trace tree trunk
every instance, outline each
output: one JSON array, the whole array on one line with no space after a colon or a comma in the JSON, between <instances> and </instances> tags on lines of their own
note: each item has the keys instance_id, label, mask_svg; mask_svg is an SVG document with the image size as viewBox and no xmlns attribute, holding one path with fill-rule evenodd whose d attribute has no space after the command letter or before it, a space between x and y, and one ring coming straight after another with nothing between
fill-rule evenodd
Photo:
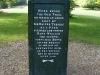
<instances>
[{"instance_id":1,"label":"tree trunk","mask_svg":"<svg viewBox=\"0 0 100 75\"><path fill-rule=\"evenodd\" d=\"M2 2L0 2L0 14L2 12L1 8L2 4Z\"/></svg>"}]
</instances>

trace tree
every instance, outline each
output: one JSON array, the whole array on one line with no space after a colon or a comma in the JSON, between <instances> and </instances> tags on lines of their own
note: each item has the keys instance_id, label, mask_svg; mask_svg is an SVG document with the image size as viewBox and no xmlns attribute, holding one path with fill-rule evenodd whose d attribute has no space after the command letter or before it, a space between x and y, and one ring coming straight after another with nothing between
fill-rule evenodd
<instances>
[{"instance_id":1,"label":"tree","mask_svg":"<svg viewBox=\"0 0 100 75\"><path fill-rule=\"evenodd\" d=\"M70 5L69 16L72 17L71 11L74 9L75 5L75 4L74 0L70 0Z\"/></svg>"},{"instance_id":2,"label":"tree","mask_svg":"<svg viewBox=\"0 0 100 75\"><path fill-rule=\"evenodd\" d=\"M86 1L87 0L74 0L77 5L81 6L81 7L85 5Z\"/></svg>"},{"instance_id":3,"label":"tree","mask_svg":"<svg viewBox=\"0 0 100 75\"><path fill-rule=\"evenodd\" d=\"M11 7L13 2L14 3L21 1L19 0L0 0L0 12L2 12L1 8Z\"/></svg>"},{"instance_id":4,"label":"tree","mask_svg":"<svg viewBox=\"0 0 100 75\"><path fill-rule=\"evenodd\" d=\"M96 6L97 10L100 10L100 0L96 0L98 1L94 3L96 3Z\"/></svg>"},{"instance_id":5,"label":"tree","mask_svg":"<svg viewBox=\"0 0 100 75\"><path fill-rule=\"evenodd\" d=\"M86 4L83 6L86 7L93 9L97 6L96 5L97 0L86 0Z\"/></svg>"},{"instance_id":6,"label":"tree","mask_svg":"<svg viewBox=\"0 0 100 75\"><path fill-rule=\"evenodd\" d=\"M97 0L96 4L100 5L100 0Z\"/></svg>"},{"instance_id":7,"label":"tree","mask_svg":"<svg viewBox=\"0 0 100 75\"><path fill-rule=\"evenodd\" d=\"M1 8L6 8L8 6L5 2L1 2L0 0L0 11L1 13Z\"/></svg>"},{"instance_id":8,"label":"tree","mask_svg":"<svg viewBox=\"0 0 100 75\"><path fill-rule=\"evenodd\" d=\"M83 7L92 9L96 8L100 8L100 0L74 0L76 4Z\"/></svg>"},{"instance_id":9,"label":"tree","mask_svg":"<svg viewBox=\"0 0 100 75\"><path fill-rule=\"evenodd\" d=\"M8 7L11 7L13 3L19 2L21 0L2 0L0 1L0 5L1 7L3 3L8 5Z\"/></svg>"}]
</instances>

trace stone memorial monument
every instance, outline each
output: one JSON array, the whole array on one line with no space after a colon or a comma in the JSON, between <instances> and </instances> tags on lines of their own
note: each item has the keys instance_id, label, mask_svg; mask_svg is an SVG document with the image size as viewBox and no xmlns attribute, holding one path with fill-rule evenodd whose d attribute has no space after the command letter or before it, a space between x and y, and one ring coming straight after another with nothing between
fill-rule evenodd
<instances>
[{"instance_id":1,"label":"stone memorial monument","mask_svg":"<svg viewBox=\"0 0 100 75\"><path fill-rule=\"evenodd\" d=\"M29 48L29 75L66 75L67 67L67 61L68 43L68 35L69 17L69 0L29 0L28 7L28 18L29 23L28 30Z\"/></svg>"}]
</instances>

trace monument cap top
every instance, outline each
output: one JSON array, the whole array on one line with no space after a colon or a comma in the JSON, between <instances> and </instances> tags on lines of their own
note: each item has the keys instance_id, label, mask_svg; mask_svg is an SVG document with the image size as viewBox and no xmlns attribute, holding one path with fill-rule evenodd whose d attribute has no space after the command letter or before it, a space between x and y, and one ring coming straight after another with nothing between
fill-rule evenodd
<instances>
[{"instance_id":1,"label":"monument cap top","mask_svg":"<svg viewBox=\"0 0 100 75\"><path fill-rule=\"evenodd\" d=\"M68 3L70 1L68 0L28 0L31 1L34 3Z\"/></svg>"}]
</instances>

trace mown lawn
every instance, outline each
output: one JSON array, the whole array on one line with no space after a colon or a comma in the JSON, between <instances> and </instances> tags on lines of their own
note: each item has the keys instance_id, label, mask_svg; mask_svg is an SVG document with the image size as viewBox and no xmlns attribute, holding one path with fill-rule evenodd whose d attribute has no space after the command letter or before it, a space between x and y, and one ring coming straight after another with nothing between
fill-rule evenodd
<instances>
[{"instance_id":1,"label":"mown lawn","mask_svg":"<svg viewBox=\"0 0 100 75\"><path fill-rule=\"evenodd\" d=\"M80 42L82 42L94 44L99 44L100 46L100 18L95 17L85 16L74 15L73 18L70 19L69 32L69 40ZM28 35L28 24L27 26L28 20L28 15L26 14L10 13L12 14L0 14L0 44L12 41L24 40L27 39Z\"/></svg>"},{"instance_id":2,"label":"mown lawn","mask_svg":"<svg viewBox=\"0 0 100 75\"><path fill-rule=\"evenodd\" d=\"M71 40L75 41L88 43L95 44L99 44L100 46L100 18L99 17L95 17L85 16L74 15L73 18L70 19L69 34L69 40Z\"/></svg>"},{"instance_id":3,"label":"mown lawn","mask_svg":"<svg viewBox=\"0 0 100 75\"><path fill-rule=\"evenodd\" d=\"M13 13L9 14L5 13L4 14L0 14L0 43L4 43L12 41L24 40L27 39L28 34L27 36L28 31L28 27L27 22L28 24L28 17L27 19L28 15L26 14L19 14L15 13L11 14Z\"/></svg>"}]
</instances>

